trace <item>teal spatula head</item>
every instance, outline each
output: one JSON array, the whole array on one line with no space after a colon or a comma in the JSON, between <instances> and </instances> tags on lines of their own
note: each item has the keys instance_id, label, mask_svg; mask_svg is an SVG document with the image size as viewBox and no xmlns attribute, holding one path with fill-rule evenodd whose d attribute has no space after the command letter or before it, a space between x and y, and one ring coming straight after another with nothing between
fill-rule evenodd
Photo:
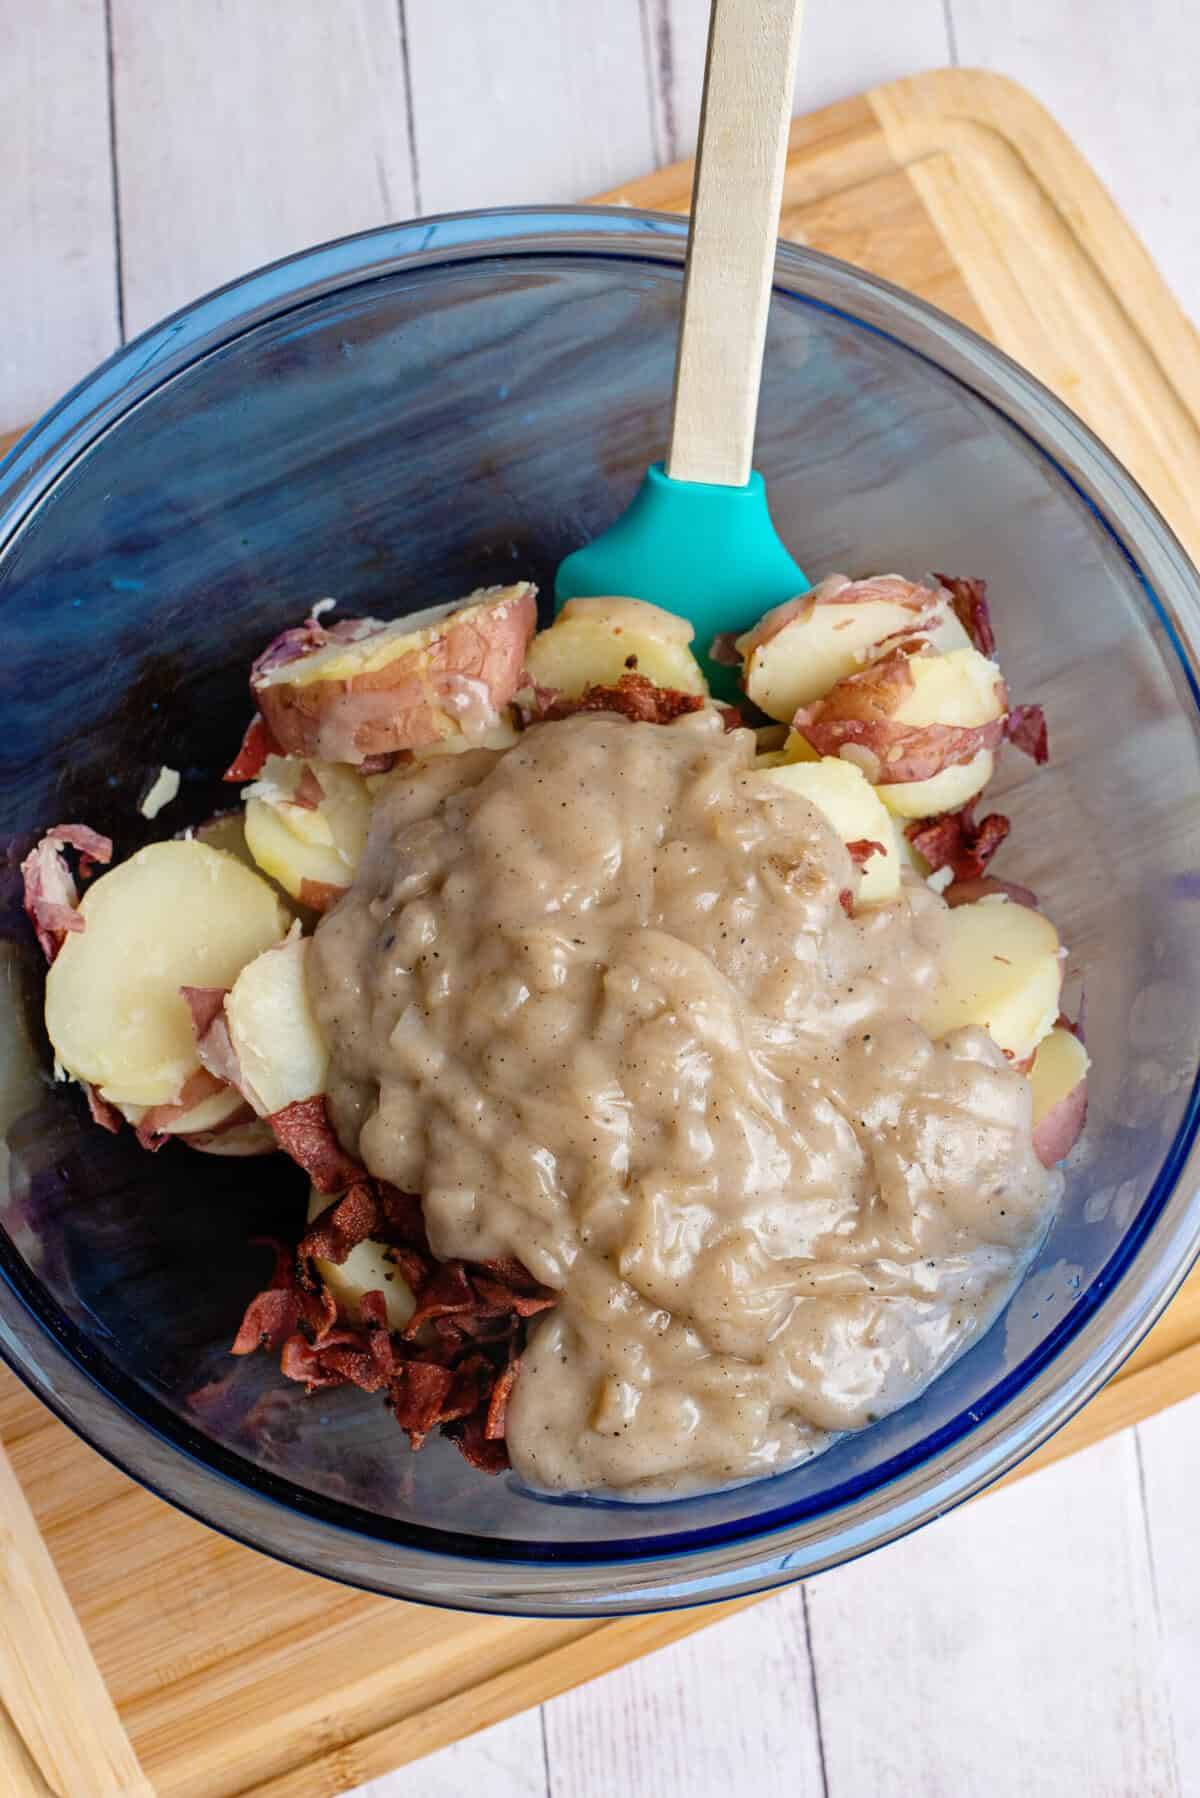
<instances>
[{"instance_id":1,"label":"teal spatula head","mask_svg":"<svg viewBox=\"0 0 1200 1798\"><path fill-rule=\"evenodd\" d=\"M690 619L695 631L693 647L715 694L725 699L736 696L736 670L712 662L707 652L717 633L746 631L768 609L808 590L810 584L779 538L769 514L763 478L755 471L743 487L671 479L659 463L651 466L627 511L601 536L568 556L558 568L555 604L580 596L617 595L642 599Z\"/></svg>"}]
</instances>

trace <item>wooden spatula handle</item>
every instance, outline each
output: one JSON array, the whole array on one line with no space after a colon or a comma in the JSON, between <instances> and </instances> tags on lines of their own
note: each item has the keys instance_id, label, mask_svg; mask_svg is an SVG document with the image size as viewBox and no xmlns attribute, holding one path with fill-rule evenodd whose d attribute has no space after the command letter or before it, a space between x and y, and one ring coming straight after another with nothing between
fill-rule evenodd
<instances>
[{"instance_id":1,"label":"wooden spatula handle","mask_svg":"<svg viewBox=\"0 0 1200 1798\"><path fill-rule=\"evenodd\" d=\"M762 360L785 165L803 0L713 0L702 105L667 472L674 479L743 486L751 470Z\"/></svg>"}]
</instances>

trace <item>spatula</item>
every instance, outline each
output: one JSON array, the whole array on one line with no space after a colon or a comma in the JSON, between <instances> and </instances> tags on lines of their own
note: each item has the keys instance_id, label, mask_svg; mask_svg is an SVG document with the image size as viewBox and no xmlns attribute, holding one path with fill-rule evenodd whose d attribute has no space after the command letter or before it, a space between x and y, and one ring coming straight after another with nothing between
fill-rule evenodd
<instances>
[{"instance_id":1,"label":"spatula","mask_svg":"<svg viewBox=\"0 0 1200 1798\"><path fill-rule=\"evenodd\" d=\"M733 672L708 660L708 646L718 633L748 629L766 609L807 590L809 583L775 532L762 478L751 465L803 0L713 0L676 361L670 440L666 463L650 466L630 507L604 534L567 557L557 571L556 602L583 595L623 595L644 599L688 618L695 628L694 648L716 693L732 697Z\"/></svg>"}]
</instances>

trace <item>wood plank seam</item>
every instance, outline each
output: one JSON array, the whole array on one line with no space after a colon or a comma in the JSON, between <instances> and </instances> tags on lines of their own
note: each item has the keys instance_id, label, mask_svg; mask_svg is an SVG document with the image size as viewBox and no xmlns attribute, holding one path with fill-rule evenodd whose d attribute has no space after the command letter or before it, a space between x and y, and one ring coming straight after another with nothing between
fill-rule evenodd
<instances>
[{"instance_id":1,"label":"wood plank seam","mask_svg":"<svg viewBox=\"0 0 1200 1798\"><path fill-rule=\"evenodd\" d=\"M122 249L121 206L117 143L116 86L114 75L114 46L112 0L104 0L104 22L106 77L108 104L108 142L114 246L114 282L118 342L123 345L126 341L124 275Z\"/></svg>"}]
</instances>

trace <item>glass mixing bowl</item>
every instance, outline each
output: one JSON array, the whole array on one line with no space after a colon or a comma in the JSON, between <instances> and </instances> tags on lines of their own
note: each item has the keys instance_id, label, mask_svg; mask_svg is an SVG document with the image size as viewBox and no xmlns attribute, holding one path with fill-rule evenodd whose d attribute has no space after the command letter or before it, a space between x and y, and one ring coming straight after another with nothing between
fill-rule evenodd
<instances>
[{"instance_id":1,"label":"glass mixing bowl","mask_svg":"<svg viewBox=\"0 0 1200 1798\"><path fill-rule=\"evenodd\" d=\"M618 209L457 216L378 231L297 256L204 299L122 351L64 401L0 464L0 804L8 854L3 964L10 996L0 1120L7 1141L0 1235L0 1351L43 1400L121 1468L207 1523L302 1567L382 1592L469 1608L549 1614L623 1612L744 1593L837 1563L932 1518L1011 1467L1087 1399L1160 1312L1197 1250L1196 1082L1200 1045L1200 761L1195 653L1200 633L1198 577L1141 492L1070 413L993 348L913 298L802 248L779 249L757 454L782 536L809 572L940 569L987 577L1012 692L1047 708L1053 760L1043 771L1009 753L1000 802L1015 822L1000 868L1037 889L1070 944L1070 994L1086 979L1092 1108L1060 1213L1026 1279L995 1328L911 1405L798 1470L722 1493L655 1506L554 1500L472 1471L443 1440L414 1456L377 1401L348 1390L307 1399L262 1355L234 1364L225 1351L270 1258L251 1238L300 1233L306 1183L282 1160L221 1161L171 1146L155 1157L91 1127L75 1093L53 1083L38 1011L43 970L18 905L16 864L39 826L81 819L115 837L118 856L230 804L218 778L246 724L250 657L326 593L351 613L396 614L527 574L549 595L557 560L617 515L664 442L685 237L681 221ZM154 826L138 816L138 797L161 762L183 770L183 795Z\"/></svg>"}]
</instances>

